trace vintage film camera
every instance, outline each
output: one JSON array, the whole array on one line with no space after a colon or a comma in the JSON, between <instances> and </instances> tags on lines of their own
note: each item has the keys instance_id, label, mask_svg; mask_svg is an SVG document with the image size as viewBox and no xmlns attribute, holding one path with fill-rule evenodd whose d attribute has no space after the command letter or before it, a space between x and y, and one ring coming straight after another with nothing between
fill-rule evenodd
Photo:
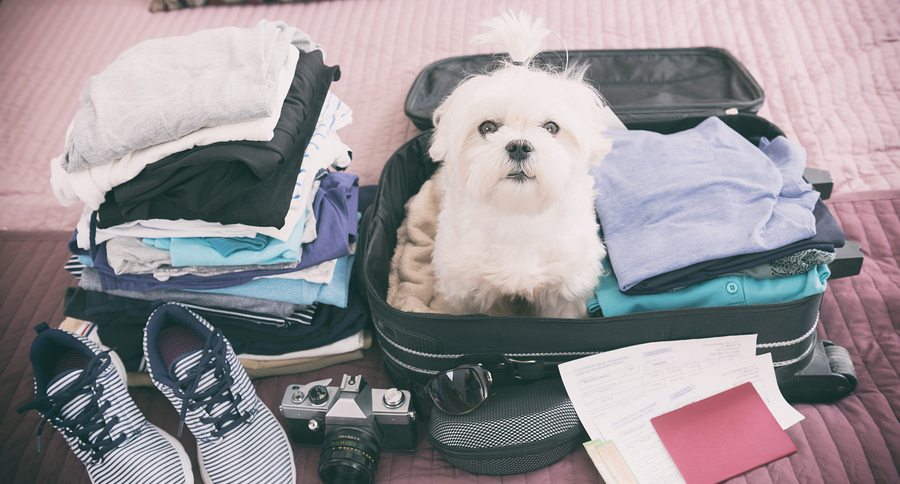
<instances>
[{"instance_id":1,"label":"vintage film camera","mask_svg":"<svg viewBox=\"0 0 900 484\"><path fill-rule=\"evenodd\" d=\"M381 450L392 452L411 452L415 450L417 437L416 416L411 406L411 394L407 391L394 388L385 390L370 388L361 375L350 375L344 374L339 388L328 386L330 379L311 383L290 385L286 389L279 409L286 420L289 433L294 442L300 445L321 446L319 473L324 482L371 482L374 477Z\"/></svg>"}]
</instances>

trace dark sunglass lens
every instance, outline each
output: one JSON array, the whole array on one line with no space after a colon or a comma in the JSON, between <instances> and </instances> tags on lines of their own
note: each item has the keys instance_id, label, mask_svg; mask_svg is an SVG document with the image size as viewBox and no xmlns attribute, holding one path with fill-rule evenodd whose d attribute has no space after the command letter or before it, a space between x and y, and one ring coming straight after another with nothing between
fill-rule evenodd
<instances>
[{"instance_id":1,"label":"dark sunglass lens","mask_svg":"<svg viewBox=\"0 0 900 484\"><path fill-rule=\"evenodd\" d=\"M436 406L446 413L453 415L459 415L470 412L479 406L485 399L487 395L486 379L481 377L478 370L471 368L461 368L442 373L434 377L428 386L429 392Z\"/></svg>"}]
</instances>

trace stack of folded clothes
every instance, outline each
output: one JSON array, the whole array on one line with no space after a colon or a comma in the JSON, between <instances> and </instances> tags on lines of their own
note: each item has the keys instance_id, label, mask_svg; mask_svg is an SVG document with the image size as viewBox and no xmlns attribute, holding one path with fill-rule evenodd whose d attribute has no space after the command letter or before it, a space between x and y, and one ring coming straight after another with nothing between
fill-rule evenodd
<instances>
[{"instance_id":1,"label":"stack of folded clothes","mask_svg":"<svg viewBox=\"0 0 900 484\"><path fill-rule=\"evenodd\" d=\"M591 313L613 316L640 312L683 308L767 304L798 300L824 292L835 249L844 246L845 236L817 194L802 177L806 154L802 147L782 136L747 140L721 120L713 117L686 131L666 135L645 131L610 131L614 149L593 172L597 191L596 206L608 251L607 269L587 306Z\"/></svg>"},{"instance_id":2,"label":"stack of folded clothes","mask_svg":"<svg viewBox=\"0 0 900 484\"><path fill-rule=\"evenodd\" d=\"M267 375L290 372L361 357L367 316L365 303L349 286L358 218L358 177L341 171L350 164L350 151L336 133L351 122L351 110L328 89L339 77L339 68L325 66L322 51L306 34L283 23L262 21L254 28L219 28L183 36L144 41L121 54L110 66L89 81L68 132L65 153L51 162L51 185L62 204L82 203L86 206L69 247L75 254L66 267L80 277L79 287L67 292L65 314L86 323L78 331L93 333L103 345L115 347L129 371L142 371L142 327L155 307L166 301L182 302L222 330L252 375Z\"/></svg>"}]
</instances>

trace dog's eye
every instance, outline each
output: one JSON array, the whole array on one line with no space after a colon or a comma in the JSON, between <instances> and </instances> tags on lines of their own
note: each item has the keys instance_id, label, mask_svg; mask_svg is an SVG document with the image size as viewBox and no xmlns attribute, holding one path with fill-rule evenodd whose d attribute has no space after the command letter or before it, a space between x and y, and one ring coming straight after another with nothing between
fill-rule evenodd
<instances>
[{"instance_id":1,"label":"dog's eye","mask_svg":"<svg viewBox=\"0 0 900 484\"><path fill-rule=\"evenodd\" d=\"M485 121L479 125L478 130L481 135L485 135L496 132L499 129L496 123L492 121Z\"/></svg>"},{"instance_id":2,"label":"dog's eye","mask_svg":"<svg viewBox=\"0 0 900 484\"><path fill-rule=\"evenodd\" d=\"M559 131L560 128L559 128L558 124L552 121L547 121L549 122L544 123L542 127L546 130L552 135L556 135Z\"/></svg>"}]
</instances>

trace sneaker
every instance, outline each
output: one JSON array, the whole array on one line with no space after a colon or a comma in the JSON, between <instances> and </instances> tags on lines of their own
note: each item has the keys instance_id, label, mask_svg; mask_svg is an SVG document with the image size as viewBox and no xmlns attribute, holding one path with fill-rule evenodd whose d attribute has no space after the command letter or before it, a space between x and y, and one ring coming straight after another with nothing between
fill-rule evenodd
<instances>
[{"instance_id":1,"label":"sneaker","mask_svg":"<svg viewBox=\"0 0 900 484\"><path fill-rule=\"evenodd\" d=\"M187 426L196 439L201 476L206 483L277 483L294 484L295 470L291 446L286 434L272 413L260 400L230 344L220 331L183 305L170 302L157 308L150 316L144 331L144 353L154 385L168 398L180 415L179 436L183 425Z\"/></svg>"},{"instance_id":2,"label":"sneaker","mask_svg":"<svg viewBox=\"0 0 900 484\"><path fill-rule=\"evenodd\" d=\"M35 399L19 408L20 413L35 409L42 417L37 431L38 453L41 449L41 435L47 421L58 430L85 466L93 483L193 483L193 475L189 458L179 442L147 421L130 397L124 382L124 367L115 352L105 351L89 339L56 329L50 329L43 323L37 327L38 334L31 346L30 355L35 381Z\"/></svg>"}]
</instances>

